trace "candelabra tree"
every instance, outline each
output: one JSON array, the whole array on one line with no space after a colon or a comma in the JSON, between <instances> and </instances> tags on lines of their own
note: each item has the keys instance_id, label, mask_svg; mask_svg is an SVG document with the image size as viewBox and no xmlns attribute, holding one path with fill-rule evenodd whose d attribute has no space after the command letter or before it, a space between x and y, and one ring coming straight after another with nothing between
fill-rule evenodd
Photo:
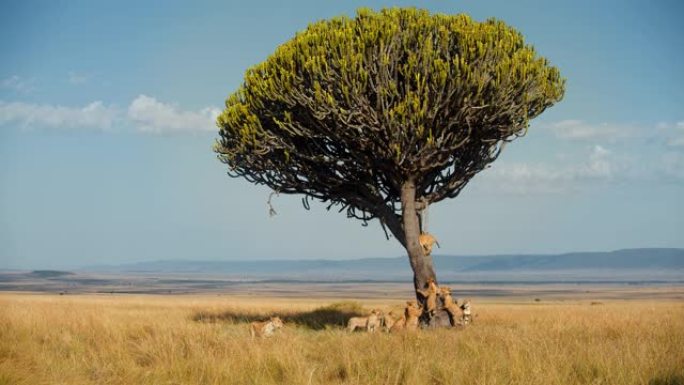
<instances>
[{"instance_id":1,"label":"candelabra tree","mask_svg":"<svg viewBox=\"0 0 684 385\"><path fill-rule=\"evenodd\" d=\"M242 85L226 100L225 109L217 119L219 134L214 147L219 159L228 166L229 175L267 186L281 194L302 194L305 207L313 200L321 201L365 223L377 219L387 235L391 233L407 251L418 299L424 303L425 297L419 293L436 277L431 257L420 245L421 226L418 213L429 205L458 195L470 180L498 157L505 144L525 134L530 120L561 99L564 93L564 80L557 69L525 42L521 33L495 18L478 23L466 15L431 14L425 10L394 8L378 11L360 9L354 18L339 17L314 23L277 48L265 61L247 70Z\"/></svg>"}]
</instances>

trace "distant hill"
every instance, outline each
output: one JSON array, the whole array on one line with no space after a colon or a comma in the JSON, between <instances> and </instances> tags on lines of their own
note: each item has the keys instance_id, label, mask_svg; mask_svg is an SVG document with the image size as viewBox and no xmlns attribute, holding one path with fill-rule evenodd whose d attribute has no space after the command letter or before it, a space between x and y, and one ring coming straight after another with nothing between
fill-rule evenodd
<instances>
[{"instance_id":1,"label":"distant hill","mask_svg":"<svg viewBox=\"0 0 684 385\"><path fill-rule=\"evenodd\" d=\"M32 277L39 278L53 278L66 276L71 275L73 275L73 273L65 271L53 270L33 270L35 271L31 271L28 275Z\"/></svg>"},{"instance_id":2,"label":"distant hill","mask_svg":"<svg viewBox=\"0 0 684 385\"><path fill-rule=\"evenodd\" d=\"M435 267L441 281L455 280L460 281L545 281L549 282L583 280L617 281L622 280L651 280L684 281L684 249L644 248L618 250L610 252L582 252L546 255L434 256ZM325 281L348 280L411 280L412 274L406 257L391 258L375 258L351 260L273 260L251 261L172 261L166 260L109 266L91 266L82 270L91 272L112 273L171 274L191 274L218 275L235 279L268 279Z\"/></svg>"},{"instance_id":3,"label":"distant hill","mask_svg":"<svg viewBox=\"0 0 684 385\"><path fill-rule=\"evenodd\" d=\"M519 270L538 271L578 269L684 269L684 249L645 248L643 249L626 249L609 252L582 252L548 255L509 255L470 257L447 257L439 258L441 267L467 271L506 271Z\"/></svg>"}]
</instances>

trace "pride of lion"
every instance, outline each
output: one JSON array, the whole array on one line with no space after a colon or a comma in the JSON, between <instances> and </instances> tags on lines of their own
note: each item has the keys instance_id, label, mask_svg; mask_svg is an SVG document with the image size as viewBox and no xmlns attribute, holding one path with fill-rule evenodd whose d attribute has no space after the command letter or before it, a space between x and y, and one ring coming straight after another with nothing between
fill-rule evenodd
<instances>
[{"instance_id":1,"label":"pride of lion","mask_svg":"<svg viewBox=\"0 0 684 385\"><path fill-rule=\"evenodd\" d=\"M407 301L403 311L399 313L393 310L386 314L378 309L372 309L369 315L364 317L350 317L347 323L347 331L352 332L359 330L371 333L382 330L387 332L414 331L419 329L421 325L421 317L425 312L424 321L428 321L436 316L437 310L444 310L448 314L450 326L465 326L472 323L471 301L467 299L460 304L452 297L451 289L447 286L439 287L433 279L429 279L425 288L416 290L424 299L425 309L415 301ZM273 317L266 321L250 323L250 332L253 337L271 337L276 330L284 327L281 318ZM433 244L439 245L435 237L428 233L420 233L419 241L426 256L431 253ZM439 300L441 298L441 306L438 306Z\"/></svg>"},{"instance_id":2,"label":"pride of lion","mask_svg":"<svg viewBox=\"0 0 684 385\"><path fill-rule=\"evenodd\" d=\"M379 330L383 330L391 333L403 331L414 331L420 329L420 318L424 310L428 318L433 317L437 309L438 297L442 300L442 306L438 309L443 309L448 313L451 326L465 326L472 323L471 302L467 299L460 305L453 299L450 288L446 286L438 287L434 280L430 280L426 288L418 291L425 299L425 309L415 301L407 301L402 313L397 313L394 309L385 315L378 309L373 309L368 317L353 317L348 320L347 327L348 332L360 330L372 333Z\"/></svg>"},{"instance_id":3,"label":"pride of lion","mask_svg":"<svg viewBox=\"0 0 684 385\"><path fill-rule=\"evenodd\" d=\"M347 323L347 330L351 332L358 330L366 331L370 333L380 330L392 333L398 332L406 330L411 331L420 329L420 317L423 313L423 307L414 301L407 301L403 312L398 313L395 309L386 314L377 309L373 309L368 317L351 317ZM449 315L449 320L452 326L465 326L472 322L472 317L470 300L464 300L461 306L451 295L451 289L446 286L439 287L432 281L424 291L419 291L422 295L426 297L426 313L428 317L431 317L437 309L437 297L441 297L443 305L439 308L447 311Z\"/></svg>"},{"instance_id":4,"label":"pride of lion","mask_svg":"<svg viewBox=\"0 0 684 385\"><path fill-rule=\"evenodd\" d=\"M432 281L422 294L426 297L426 312L429 318L433 315L437 308L437 302L436 297L439 296L442 300L443 306L439 309L444 309L449 315L449 319L452 326L466 326L472 322L471 303L469 299L464 300L461 306L451 295L451 290L448 286L439 287ZM392 333L407 330L409 331L416 330L420 327L420 317L423 313L423 307L414 301L407 301L403 313L398 314L394 310L386 314L381 314L382 325L385 331ZM349 326L347 330L354 331ZM354 318L350 318L350 325L351 323ZM376 315L378 310L374 309Z\"/></svg>"},{"instance_id":5,"label":"pride of lion","mask_svg":"<svg viewBox=\"0 0 684 385\"><path fill-rule=\"evenodd\" d=\"M404 331L416 331L421 327L420 318L423 313L423 307L415 301L407 301L402 313L393 310L385 314L380 309L372 309L369 315L364 317L352 317L348 320L346 329L350 332L358 330L370 333L381 331L393 333ZM431 317L437 309L437 297L441 298L443 305L439 308L447 311L452 326L466 326L472 322L471 301L466 299L460 306L457 301L453 299L450 288L446 286L438 287L434 280L429 280L427 289L417 291L426 298L426 316ZM265 321L255 321L250 323L250 333L252 337L267 338L273 336L276 331L284 326L283 321L278 317L272 317Z\"/></svg>"}]
</instances>

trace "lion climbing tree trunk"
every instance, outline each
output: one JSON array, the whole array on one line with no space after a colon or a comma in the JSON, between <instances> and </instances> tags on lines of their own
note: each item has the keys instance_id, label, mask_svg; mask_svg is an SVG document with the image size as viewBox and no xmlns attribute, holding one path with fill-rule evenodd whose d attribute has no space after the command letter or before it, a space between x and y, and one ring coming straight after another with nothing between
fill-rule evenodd
<instances>
[{"instance_id":1,"label":"lion climbing tree trunk","mask_svg":"<svg viewBox=\"0 0 684 385\"><path fill-rule=\"evenodd\" d=\"M426 288L430 279L436 280L436 276L433 267L431 255L425 255L422 246L420 245L419 238L421 231L416 207L415 196L416 189L413 181L409 180L402 187L402 193L401 197L402 203L402 216L405 241L405 247L408 253L410 263L414 273L414 286L416 290L422 289Z\"/></svg>"},{"instance_id":2,"label":"lion climbing tree trunk","mask_svg":"<svg viewBox=\"0 0 684 385\"><path fill-rule=\"evenodd\" d=\"M416 204L416 189L415 184L412 180L408 180L402 186L401 196L402 206L402 220L404 236L404 245L407 251L411 267L414 273L414 288L416 292L416 298L423 308L423 313L421 321L431 327L444 326L450 326L449 318L447 313L441 309L441 299L438 298L438 307L432 315L428 313L427 301L427 297L420 292L428 289L430 281L437 283L436 275L434 271L432 257L430 254L426 254L419 241L421 231Z\"/></svg>"}]
</instances>

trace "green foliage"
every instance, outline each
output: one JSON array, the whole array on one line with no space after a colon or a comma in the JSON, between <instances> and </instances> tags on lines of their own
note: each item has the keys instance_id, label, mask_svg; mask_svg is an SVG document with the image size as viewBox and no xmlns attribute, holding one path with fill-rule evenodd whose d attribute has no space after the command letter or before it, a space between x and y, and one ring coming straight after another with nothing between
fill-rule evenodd
<instances>
[{"instance_id":1,"label":"green foliage","mask_svg":"<svg viewBox=\"0 0 684 385\"><path fill-rule=\"evenodd\" d=\"M525 133L530 120L561 99L564 92L564 82L558 70L526 44L520 33L498 20L475 21L465 14L456 15L430 14L425 10L395 8L378 11L359 9L355 18L340 17L315 23L278 48L267 60L249 69L241 87L227 99L225 109L217 121L221 134L214 149L222 161L229 165L232 174L286 193L301 193L351 209L350 215L366 219L381 216L380 212L398 201L401 184L410 179L418 186L417 197L433 202L456 195L474 175L496 159L503 143Z\"/></svg>"}]
</instances>

